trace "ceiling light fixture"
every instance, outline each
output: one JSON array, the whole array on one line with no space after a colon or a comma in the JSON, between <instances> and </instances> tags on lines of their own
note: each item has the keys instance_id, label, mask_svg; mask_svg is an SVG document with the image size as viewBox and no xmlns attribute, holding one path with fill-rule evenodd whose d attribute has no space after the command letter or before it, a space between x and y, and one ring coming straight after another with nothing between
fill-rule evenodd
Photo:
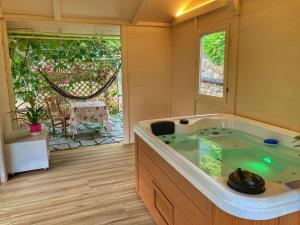
<instances>
[{"instance_id":1,"label":"ceiling light fixture","mask_svg":"<svg viewBox=\"0 0 300 225\"><path fill-rule=\"evenodd\" d=\"M182 7L179 7L181 8L177 11L176 16L177 17L183 15L186 9L190 4L192 1L193 0L188 0L185 4L184 3Z\"/></svg>"},{"instance_id":2,"label":"ceiling light fixture","mask_svg":"<svg viewBox=\"0 0 300 225\"><path fill-rule=\"evenodd\" d=\"M182 16L183 15L194 10L209 4L217 0L210 0L208 1L207 1L198 5L195 6L191 8L188 8L189 4L190 6L191 1L190 1L182 6L177 12L176 15L176 17Z\"/></svg>"}]
</instances>

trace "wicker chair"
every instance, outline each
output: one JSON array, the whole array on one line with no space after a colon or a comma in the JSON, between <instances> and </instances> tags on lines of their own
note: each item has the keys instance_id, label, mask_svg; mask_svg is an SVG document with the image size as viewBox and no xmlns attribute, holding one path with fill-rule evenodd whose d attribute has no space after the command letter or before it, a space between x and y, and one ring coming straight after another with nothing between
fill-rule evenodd
<instances>
[{"instance_id":1,"label":"wicker chair","mask_svg":"<svg viewBox=\"0 0 300 225\"><path fill-rule=\"evenodd\" d=\"M68 120L70 119L70 115L68 114L64 114L61 110L60 105L60 101L58 96L50 96L52 97L48 97L45 99L46 101L48 116L51 121L53 136L55 136L55 129L57 126L61 126L62 130L62 132L66 138L67 136L67 128L69 125Z\"/></svg>"}]
</instances>

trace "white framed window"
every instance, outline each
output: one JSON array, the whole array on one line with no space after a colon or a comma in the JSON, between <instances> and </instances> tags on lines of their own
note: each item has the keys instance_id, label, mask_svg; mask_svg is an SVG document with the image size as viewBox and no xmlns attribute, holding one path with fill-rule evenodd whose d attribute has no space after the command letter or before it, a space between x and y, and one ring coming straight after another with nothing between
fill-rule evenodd
<instances>
[{"instance_id":1,"label":"white framed window","mask_svg":"<svg viewBox=\"0 0 300 225\"><path fill-rule=\"evenodd\" d=\"M227 85L227 69L228 55L229 33L229 25L217 25L219 26L214 26L207 29L201 29L199 32L199 55L198 94L202 97L227 102L227 94L228 90Z\"/></svg>"}]
</instances>

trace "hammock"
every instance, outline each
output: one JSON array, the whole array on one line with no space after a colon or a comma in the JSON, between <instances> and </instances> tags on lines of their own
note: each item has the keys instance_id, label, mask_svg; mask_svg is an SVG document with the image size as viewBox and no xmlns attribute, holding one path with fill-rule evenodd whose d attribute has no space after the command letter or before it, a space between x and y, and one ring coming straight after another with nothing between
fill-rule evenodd
<instances>
[{"instance_id":1,"label":"hammock","mask_svg":"<svg viewBox=\"0 0 300 225\"><path fill-rule=\"evenodd\" d=\"M40 69L39 72L43 77L48 84L49 84L52 89L60 95L66 98L74 100L86 100L91 99L105 92L112 84L116 79L119 71L121 67L121 63L119 63L115 71L110 79L101 87L94 93L88 96L81 96L73 95L69 93L57 85L48 78L47 77Z\"/></svg>"}]
</instances>

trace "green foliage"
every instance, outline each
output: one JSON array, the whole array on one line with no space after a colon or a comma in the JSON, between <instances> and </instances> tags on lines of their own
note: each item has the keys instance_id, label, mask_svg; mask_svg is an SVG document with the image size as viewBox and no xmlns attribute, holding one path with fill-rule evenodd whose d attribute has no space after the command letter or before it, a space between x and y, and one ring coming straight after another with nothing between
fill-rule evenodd
<instances>
[{"instance_id":1,"label":"green foliage","mask_svg":"<svg viewBox=\"0 0 300 225\"><path fill-rule=\"evenodd\" d=\"M44 111L42 106L38 107L35 104L35 103L34 99L30 98L29 102L30 106L25 107L27 108L26 116L30 124L35 125L33 124L38 124L43 116L44 115Z\"/></svg>"},{"instance_id":2,"label":"green foliage","mask_svg":"<svg viewBox=\"0 0 300 225\"><path fill-rule=\"evenodd\" d=\"M97 78L97 85L103 85L109 78L108 76L98 77L114 68L116 61L120 56L121 47L119 38L109 37L97 37L80 39L58 39L52 38L46 39L14 37L9 38L9 51L12 64L13 84L17 104L22 104L29 101L30 98L34 96L37 100L41 102L39 95L42 92L47 92L47 96L55 94L54 92L42 78L39 74L39 70L46 72L53 82L73 92L75 86L80 86L83 77L90 81ZM117 86L118 85L114 84L106 91L113 94L105 94L101 97L107 104L110 108L111 112L118 111L118 105L116 100Z\"/></svg>"},{"instance_id":3,"label":"green foliage","mask_svg":"<svg viewBox=\"0 0 300 225\"><path fill-rule=\"evenodd\" d=\"M215 32L217 33L208 34L203 36L202 41L203 50L206 56L215 64L219 65L224 64L225 41L225 32Z\"/></svg>"}]
</instances>

